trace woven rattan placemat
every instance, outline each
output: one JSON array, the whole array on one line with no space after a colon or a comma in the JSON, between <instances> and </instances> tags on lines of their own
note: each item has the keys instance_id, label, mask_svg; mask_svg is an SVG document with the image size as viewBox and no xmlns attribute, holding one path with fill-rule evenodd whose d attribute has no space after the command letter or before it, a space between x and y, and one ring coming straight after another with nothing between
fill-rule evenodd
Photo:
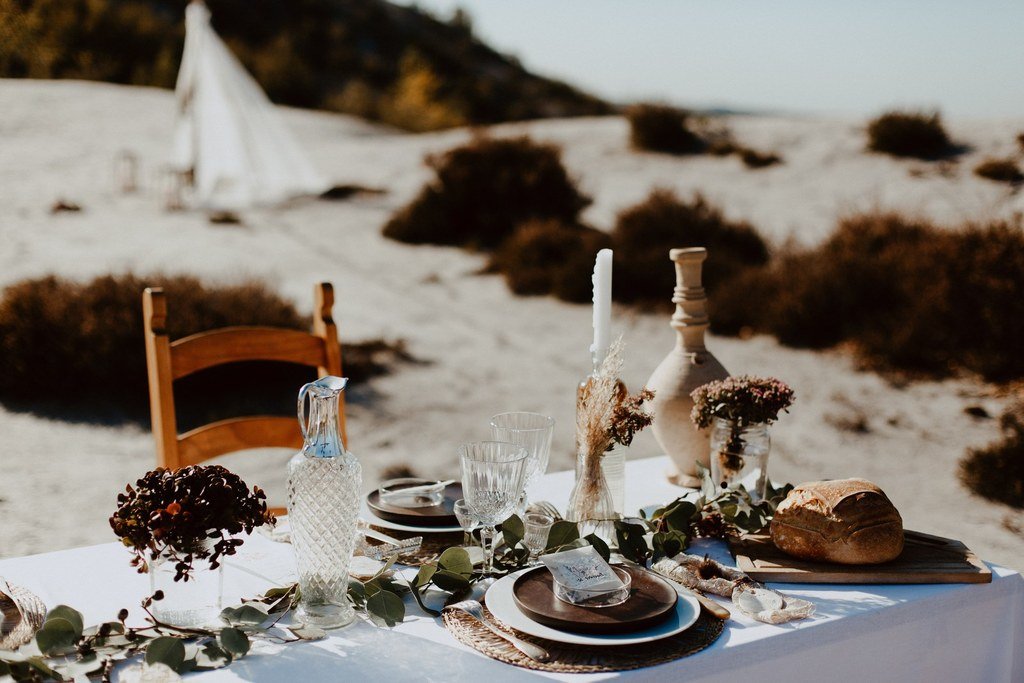
<instances>
[{"instance_id":1,"label":"woven rattan placemat","mask_svg":"<svg viewBox=\"0 0 1024 683\"><path fill-rule=\"evenodd\" d=\"M493 634L484 626L466 614L455 610L444 610L443 617L446 628L461 642L486 655L503 662L530 669L559 673L596 673L628 670L661 664L694 654L711 645L724 630L724 622L702 610L696 624L679 634L647 644L613 647L587 647L561 643L533 637L511 629L496 619L485 607L485 615L501 629L545 648L551 654L551 660L544 663L534 661L517 650L509 643Z\"/></svg>"}]
</instances>

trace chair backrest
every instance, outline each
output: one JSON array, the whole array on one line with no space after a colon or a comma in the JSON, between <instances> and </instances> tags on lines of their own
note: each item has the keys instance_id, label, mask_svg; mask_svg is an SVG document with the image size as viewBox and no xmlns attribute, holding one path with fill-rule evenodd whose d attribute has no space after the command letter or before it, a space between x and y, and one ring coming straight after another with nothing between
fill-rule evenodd
<instances>
[{"instance_id":1,"label":"chair backrest","mask_svg":"<svg viewBox=\"0 0 1024 683\"><path fill-rule=\"evenodd\" d=\"M142 295L152 426L156 444L158 465L171 469L199 463L226 453L257 447L283 447L298 450L303 442L296 417L259 416L226 419L199 427L178 436L173 390L173 382L200 370L236 361L285 361L318 368L319 376L333 375L340 376L342 372L341 353L336 327L331 315L334 299L332 284L320 283L315 288L315 304L312 334L296 330L265 327L231 327L201 332L171 342L166 332L167 304L162 288L147 288ZM343 396L339 401L339 423L341 438L347 447Z\"/></svg>"}]
</instances>

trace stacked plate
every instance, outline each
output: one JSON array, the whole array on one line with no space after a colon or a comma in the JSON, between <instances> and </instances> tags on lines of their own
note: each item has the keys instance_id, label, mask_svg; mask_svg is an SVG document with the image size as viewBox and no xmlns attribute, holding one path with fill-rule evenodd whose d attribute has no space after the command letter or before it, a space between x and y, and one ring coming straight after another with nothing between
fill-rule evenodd
<instances>
[{"instance_id":1,"label":"stacked plate","mask_svg":"<svg viewBox=\"0 0 1024 683\"><path fill-rule=\"evenodd\" d=\"M377 527L412 533L448 533L462 531L454 512L454 503L463 497L461 483L456 482L445 486L437 504L429 505L401 506L383 501L379 488L367 495L362 506L361 516L364 520ZM421 486L430 482L426 480L408 479L408 487Z\"/></svg>"},{"instance_id":2,"label":"stacked plate","mask_svg":"<svg viewBox=\"0 0 1024 683\"><path fill-rule=\"evenodd\" d=\"M695 598L678 590L669 582L654 573L638 567L621 565L631 576L631 595L624 603L607 607L583 607L564 602L554 595L552 574L545 566L527 569L500 579L489 588L486 595L487 606L493 616L508 626L527 635L562 643L589 646L618 646L652 642L678 634L693 625L699 616L699 604Z\"/></svg>"}]
</instances>

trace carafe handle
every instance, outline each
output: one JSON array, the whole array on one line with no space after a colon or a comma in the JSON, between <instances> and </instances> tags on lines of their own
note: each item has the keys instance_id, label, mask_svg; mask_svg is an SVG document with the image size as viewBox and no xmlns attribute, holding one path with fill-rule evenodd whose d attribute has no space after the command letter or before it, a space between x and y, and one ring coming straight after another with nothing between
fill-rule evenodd
<instances>
[{"instance_id":1,"label":"carafe handle","mask_svg":"<svg viewBox=\"0 0 1024 683\"><path fill-rule=\"evenodd\" d=\"M298 419L304 443L308 441L308 425L306 413L306 397L309 390L313 385L313 383L307 383L300 388L298 395L298 402L297 409Z\"/></svg>"}]
</instances>

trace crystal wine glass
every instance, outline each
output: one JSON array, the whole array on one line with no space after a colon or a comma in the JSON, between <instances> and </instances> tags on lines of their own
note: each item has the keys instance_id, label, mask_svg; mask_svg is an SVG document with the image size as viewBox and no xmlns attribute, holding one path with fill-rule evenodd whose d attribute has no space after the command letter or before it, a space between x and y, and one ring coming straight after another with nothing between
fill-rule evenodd
<instances>
[{"instance_id":1,"label":"crystal wine glass","mask_svg":"<svg viewBox=\"0 0 1024 683\"><path fill-rule=\"evenodd\" d=\"M463 545L468 547L475 543L471 532L478 526L478 521L465 499L458 499L453 506L453 511L460 526L464 532Z\"/></svg>"},{"instance_id":2,"label":"crystal wine glass","mask_svg":"<svg viewBox=\"0 0 1024 683\"><path fill-rule=\"evenodd\" d=\"M490 423L492 440L520 445L525 448L529 457L524 485L524 494L521 506L524 510L527 503L526 496L533 483L546 471L549 459L555 419L544 415L530 412L507 412L492 416Z\"/></svg>"},{"instance_id":3,"label":"crystal wine glass","mask_svg":"<svg viewBox=\"0 0 1024 683\"><path fill-rule=\"evenodd\" d=\"M492 441L465 443L458 448L461 463L463 491L468 506L481 525L480 532L484 555L483 574L488 577L492 572L494 527L512 515L522 494L528 457L526 449L513 443Z\"/></svg>"}]
</instances>

